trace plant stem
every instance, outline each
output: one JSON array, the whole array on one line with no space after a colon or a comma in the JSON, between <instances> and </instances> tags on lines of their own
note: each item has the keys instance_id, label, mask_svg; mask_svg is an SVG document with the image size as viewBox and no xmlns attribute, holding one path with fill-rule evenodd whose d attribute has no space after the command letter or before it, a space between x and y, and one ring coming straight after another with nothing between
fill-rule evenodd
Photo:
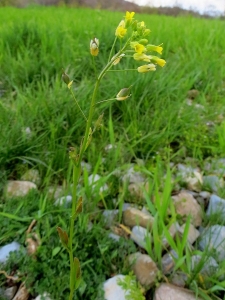
<instances>
[{"instance_id":1,"label":"plant stem","mask_svg":"<svg viewBox=\"0 0 225 300\"><path fill-rule=\"evenodd\" d=\"M83 155L87 147L88 137L89 139L91 125L95 110L95 107L98 90L101 80L109 69L112 67L113 63L112 61L109 61L105 67L101 72L98 77L95 84L90 105L89 111L88 118L86 118L77 101L72 91L71 92L80 110L85 118L86 122L85 134L80 147L79 157L74 165L73 170L73 181L72 204L72 208L70 221L69 240L69 246L70 268L70 291L69 300L73 299L76 281L75 274L74 260L73 251L73 244L74 226L75 218L76 214L77 196L77 187L78 183L81 173L81 162L83 158ZM118 57L121 54L125 47L124 46L117 54Z\"/></svg>"}]
</instances>

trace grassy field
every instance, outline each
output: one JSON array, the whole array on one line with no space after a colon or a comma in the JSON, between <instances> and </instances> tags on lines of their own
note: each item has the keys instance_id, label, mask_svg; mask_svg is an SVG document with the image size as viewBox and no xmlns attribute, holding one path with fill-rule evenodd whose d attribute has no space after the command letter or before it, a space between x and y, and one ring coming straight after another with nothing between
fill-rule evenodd
<instances>
[{"instance_id":1,"label":"grassy field","mask_svg":"<svg viewBox=\"0 0 225 300\"><path fill-rule=\"evenodd\" d=\"M1 197L0 208L12 216L7 218L0 216L0 245L15 239L24 244L24 233L32 219L38 219L38 230L43 239L38 262L26 256L25 261L18 261L18 265L25 266L22 270L27 276L34 294L48 291L54 299L64 299L68 292L67 255L65 251L57 252L59 242L55 229L57 225L67 227L68 209L57 210L45 197L46 188L51 184L69 185L71 181L71 166L68 153L69 147L78 145L83 135L85 123L60 76L63 67L74 81L74 90L80 105L86 114L95 81L95 72L89 50L90 38L97 37L100 41L100 53L96 60L98 73L105 64L114 39L115 29L124 14L117 12L84 9L54 8L30 8L25 9L0 8L0 183ZM225 56L224 21L186 17L169 17L153 15L140 15L139 19L144 21L151 30L151 43L157 45L163 43L163 57L167 61L166 66L156 72L140 74L133 72L112 73L103 79L98 97L99 101L114 97L120 89L132 85L132 97L123 102L110 103L106 102L98 105L96 117L104 111L104 125L95 135L85 158L92 166L95 172L106 177L118 167L140 159L144 159L147 170L154 173L158 157L166 165L169 161L182 162L185 157L196 158L200 167L208 157L223 157L225 153ZM117 272L122 271L124 256L129 252L135 252L133 243L114 246L107 236L102 240L104 233L99 220L91 234L85 233L90 213L86 213L79 219L76 234L80 237L77 255L83 263L82 267L84 274L83 291L78 295L78 299L96 299L96 287L114 272L112 265L116 265ZM3 191L5 182L10 179L18 179L29 168L38 169L41 175L40 194L35 193L17 203L18 199L8 202L4 202ZM106 200L109 208L113 198L118 194L118 182L112 178L111 185L111 194ZM190 106L187 103L188 91L195 88L199 93ZM111 155L106 156L104 148L109 143L117 145L117 150ZM136 66L133 60L123 62L123 67L131 68ZM95 204L100 199L93 199ZM103 165L101 160L106 157Z\"/></svg>"}]
</instances>

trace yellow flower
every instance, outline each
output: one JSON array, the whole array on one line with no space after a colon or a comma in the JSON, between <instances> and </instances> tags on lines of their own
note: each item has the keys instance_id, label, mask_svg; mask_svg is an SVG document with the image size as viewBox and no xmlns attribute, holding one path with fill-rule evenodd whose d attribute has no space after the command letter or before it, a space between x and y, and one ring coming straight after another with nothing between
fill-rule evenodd
<instances>
[{"instance_id":1,"label":"yellow flower","mask_svg":"<svg viewBox=\"0 0 225 300\"><path fill-rule=\"evenodd\" d=\"M143 61L150 62L151 60L150 61L150 56L147 55L142 53L141 54L137 53L136 52L133 56L134 59L138 61Z\"/></svg>"},{"instance_id":2,"label":"yellow flower","mask_svg":"<svg viewBox=\"0 0 225 300\"><path fill-rule=\"evenodd\" d=\"M90 52L92 56L97 56L99 52L99 40L96 38L95 38L91 40L90 43Z\"/></svg>"},{"instance_id":3,"label":"yellow flower","mask_svg":"<svg viewBox=\"0 0 225 300\"><path fill-rule=\"evenodd\" d=\"M139 53L140 54L144 52L146 52L146 48L141 44L137 42L131 42L130 44L131 48L134 48L135 52Z\"/></svg>"},{"instance_id":4,"label":"yellow flower","mask_svg":"<svg viewBox=\"0 0 225 300\"><path fill-rule=\"evenodd\" d=\"M161 45L157 46L149 44L146 46L146 47L148 51L154 51L160 53L158 54L162 54L163 47L162 49Z\"/></svg>"},{"instance_id":5,"label":"yellow flower","mask_svg":"<svg viewBox=\"0 0 225 300\"><path fill-rule=\"evenodd\" d=\"M156 69L155 65L153 64L149 64L147 65L143 65L137 68L138 72L143 73L145 73L151 71L155 71Z\"/></svg>"},{"instance_id":6,"label":"yellow flower","mask_svg":"<svg viewBox=\"0 0 225 300\"><path fill-rule=\"evenodd\" d=\"M135 12L129 12L127 11L125 16L125 20L128 21L132 21L133 18L135 14Z\"/></svg>"},{"instance_id":7,"label":"yellow flower","mask_svg":"<svg viewBox=\"0 0 225 300\"><path fill-rule=\"evenodd\" d=\"M120 38L123 38L125 35L127 31L127 29L125 27L125 22L123 19L119 24L117 28L116 29L115 35Z\"/></svg>"},{"instance_id":8,"label":"yellow flower","mask_svg":"<svg viewBox=\"0 0 225 300\"><path fill-rule=\"evenodd\" d=\"M166 63L167 62L163 59L158 58L160 57L154 56L149 56L153 62L157 63L159 66L164 67L164 66Z\"/></svg>"}]
</instances>

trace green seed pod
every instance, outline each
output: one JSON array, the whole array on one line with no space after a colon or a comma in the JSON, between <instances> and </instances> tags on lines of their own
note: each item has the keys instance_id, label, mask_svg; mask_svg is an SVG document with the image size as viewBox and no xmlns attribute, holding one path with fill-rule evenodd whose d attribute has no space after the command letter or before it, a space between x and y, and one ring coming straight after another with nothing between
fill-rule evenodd
<instances>
[{"instance_id":1,"label":"green seed pod","mask_svg":"<svg viewBox=\"0 0 225 300\"><path fill-rule=\"evenodd\" d=\"M70 83L70 79L68 75L67 75L63 69L62 70L62 80L68 85Z\"/></svg>"}]
</instances>

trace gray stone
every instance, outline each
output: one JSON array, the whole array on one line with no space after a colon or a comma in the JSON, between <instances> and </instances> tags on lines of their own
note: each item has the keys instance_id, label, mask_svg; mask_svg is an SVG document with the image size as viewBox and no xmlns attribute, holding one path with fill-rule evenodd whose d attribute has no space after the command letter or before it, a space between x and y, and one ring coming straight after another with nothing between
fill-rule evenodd
<instances>
[{"instance_id":1,"label":"gray stone","mask_svg":"<svg viewBox=\"0 0 225 300\"><path fill-rule=\"evenodd\" d=\"M104 210L103 214L102 214L106 228L110 228L116 221L118 219L119 211L120 210L117 209L113 210Z\"/></svg>"},{"instance_id":2,"label":"gray stone","mask_svg":"<svg viewBox=\"0 0 225 300\"><path fill-rule=\"evenodd\" d=\"M179 258L178 257L177 253L173 250L170 250L169 252L165 254L162 258L162 270L164 275L170 274L172 271L174 267L175 263L175 259Z\"/></svg>"},{"instance_id":3,"label":"gray stone","mask_svg":"<svg viewBox=\"0 0 225 300\"><path fill-rule=\"evenodd\" d=\"M6 262L8 258L10 253L15 251L19 251L19 250L21 246L20 244L14 241L13 242L4 246L0 248L0 263L4 263Z\"/></svg>"},{"instance_id":4,"label":"gray stone","mask_svg":"<svg viewBox=\"0 0 225 300\"><path fill-rule=\"evenodd\" d=\"M186 218L186 217L190 215L191 217L191 223L195 226L197 227L201 225L202 221L202 209L201 207L193 196L186 192L181 191L178 195L172 197L172 198L174 201L174 202L176 213L184 217L185 220Z\"/></svg>"},{"instance_id":5,"label":"gray stone","mask_svg":"<svg viewBox=\"0 0 225 300\"><path fill-rule=\"evenodd\" d=\"M151 258L150 256L146 254L142 254L138 252L130 255L129 254L128 261L130 266L140 284L149 288L153 286L155 282L159 271L155 263Z\"/></svg>"},{"instance_id":6,"label":"gray stone","mask_svg":"<svg viewBox=\"0 0 225 300\"><path fill-rule=\"evenodd\" d=\"M117 275L109 279L103 284L104 296L104 300L124 300L128 299L125 297L127 296L131 293L130 292L129 290L125 291L118 283L118 280L122 280L126 277L123 275Z\"/></svg>"},{"instance_id":7,"label":"gray stone","mask_svg":"<svg viewBox=\"0 0 225 300\"><path fill-rule=\"evenodd\" d=\"M127 183L125 182L132 183L141 183L145 181L145 178L141 172L137 171L135 171L134 166L131 166L127 171L125 175L123 175L121 179L123 183Z\"/></svg>"},{"instance_id":8,"label":"gray stone","mask_svg":"<svg viewBox=\"0 0 225 300\"><path fill-rule=\"evenodd\" d=\"M21 284L16 294L13 299L14 300L28 300L29 296L29 293L24 284Z\"/></svg>"},{"instance_id":9,"label":"gray stone","mask_svg":"<svg viewBox=\"0 0 225 300\"><path fill-rule=\"evenodd\" d=\"M16 293L17 289L18 289L16 285L11 287L10 287L5 290L4 292L4 296L5 296L7 300L12 300L14 296Z\"/></svg>"},{"instance_id":10,"label":"gray stone","mask_svg":"<svg viewBox=\"0 0 225 300\"><path fill-rule=\"evenodd\" d=\"M202 274L204 276L209 276L209 277L216 273L219 267L218 263L216 261L213 257L209 256L210 257L204 257L204 253L203 255L203 263L202 261L203 266L199 268L198 266L201 261L202 257L201 255L195 255L191 257L191 262L192 270L195 270L193 269L198 268L198 273Z\"/></svg>"},{"instance_id":11,"label":"gray stone","mask_svg":"<svg viewBox=\"0 0 225 300\"><path fill-rule=\"evenodd\" d=\"M113 233L109 233L108 236L109 237L114 240L114 241L119 242L121 237L118 235Z\"/></svg>"},{"instance_id":12,"label":"gray stone","mask_svg":"<svg viewBox=\"0 0 225 300\"><path fill-rule=\"evenodd\" d=\"M178 231L179 231L180 227L177 221L176 223L174 223L170 226L169 231L170 235L172 238L173 240L175 236ZM162 240L162 244L166 249L169 245L169 243L166 237L163 237Z\"/></svg>"},{"instance_id":13,"label":"gray stone","mask_svg":"<svg viewBox=\"0 0 225 300\"><path fill-rule=\"evenodd\" d=\"M151 243L151 236L148 230L147 229L140 226L134 226L132 229L132 231L130 237L133 241L137 243L138 245L146 250L149 243ZM148 239L148 243L147 241Z\"/></svg>"},{"instance_id":14,"label":"gray stone","mask_svg":"<svg viewBox=\"0 0 225 300\"><path fill-rule=\"evenodd\" d=\"M156 288L155 293L153 299L154 300L202 300L202 298L197 297L193 292L187 289L181 288L171 284L167 283L161 283L157 289Z\"/></svg>"},{"instance_id":15,"label":"gray stone","mask_svg":"<svg viewBox=\"0 0 225 300\"><path fill-rule=\"evenodd\" d=\"M154 221L154 219L151 215L141 211L135 208L129 207L123 212L123 221L126 226L132 227L138 225L145 228L151 228Z\"/></svg>"},{"instance_id":16,"label":"gray stone","mask_svg":"<svg viewBox=\"0 0 225 300\"><path fill-rule=\"evenodd\" d=\"M199 240L199 246L200 250L204 250L205 252L206 248L210 253L212 250L213 254L211 252L211 254L216 261L219 262L223 261L225 258L225 226L215 225L214 225L207 228L202 232L200 237Z\"/></svg>"},{"instance_id":17,"label":"gray stone","mask_svg":"<svg viewBox=\"0 0 225 300\"><path fill-rule=\"evenodd\" d=\"M72 196L70 195L66 195L68 196L64 196L62 197L57 199L54 204L57 206L63 206L67 207L71 204L72 200Z\"/></svg>"},{"instance_id":18,"label":"gray stone","mask_svg":"<svg viewBox=\"0 0 225 300\"><path fill-rule=\"evenodd\" d=\"M27 195L31 190L37 190L37 185L32 182L26 181L8 181L5 188L5 196L6 198L15 197L23 197Z\"/></svg>"},{"instance_id":19,"label":"gray stone","mask_svg":"<svg viewBox=\"0 0 225 300\"><path fill-rule=\"evenodd\" d=\"M93 193L97 187L99 189L99 193L101 193L107 191L109 189L107 184L102 182L101 181L102 177L100 175L96 174L91 174L88 178L88 182L90 186L92 186Z\"/></svg>"},{"instance_id":20,"label":"gray stone","mask_svg":"<svg viewBox=\"0 0 225 300\"><path fill-rule=\"evenodd\" d=\"M171 279L171 283L175 285L176 286L180 287L184 287L188 279L187 273L186 275L184 272L180 271L176 271L173 275L172 273Z\"/></svg>"},{"instance_id":21,"label":"gray stone","mask_svg":"<svg viewBox=\"0 0 225 300\"><path fill-rule=\"evenodd\" d=\"M220 189L224 187L224 180L215 175L207 175L209 176L204 176L203 179L203 183L204 187L208 188L211 191L217 193L219 190Z\"/></svg>"},{"instance_id":22,"label":"gray stone","mask_svg":"<svg viewBox=\"0 0 225 300\"><path fill-rule=\"evenodd\" d=\"M199 194L199 196L203 198L204 199L209 199L211 195L212 194L207 191L201 191Z\"/></svg>"},{"instance_id":23,"label":"gray stone","mask_svg":"<svg viewBox=\"0 0 225 300\"><path fill-rule=\"evenodd\" d=\"M196 241L200 234L200 232L191 224L190 223L188 234L188 241L191 245L192 244ZM184 224L180 227L179 232L183 235L185 228L186 224Z\"/></svg>"},{"instance_id":24,"label":"gray stone","mask_svg":"<svg viewBox=\"0 0 225 300\"><path fill-rule=\"evenodd\" d=\"M224 220L225 212L225 200L221 198L216 195L212 195L210 198L208 207L206 213L207 216L210 216L214 214L217 214L218 221L222 221Z\"/></svg>"}]
</instances>

